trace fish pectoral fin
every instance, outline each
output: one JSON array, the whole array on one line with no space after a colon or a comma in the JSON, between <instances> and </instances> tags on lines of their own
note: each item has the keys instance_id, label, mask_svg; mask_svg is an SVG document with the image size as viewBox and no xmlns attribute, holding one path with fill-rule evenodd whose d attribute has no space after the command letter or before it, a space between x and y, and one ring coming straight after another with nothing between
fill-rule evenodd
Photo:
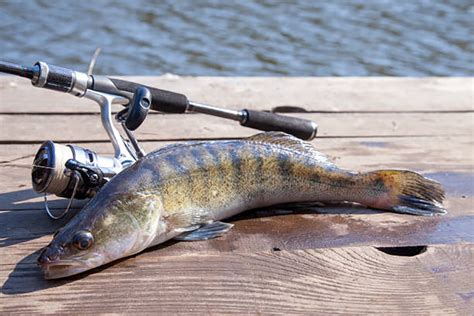
<instances>
[{"instance_id":1,"label":"fish pectoral fin","mask_svg":"<svg viewBox=\"0 0 474 316\"><path fill-rule=\"evenodd\" d=\"M170 214L165 217L168 223L175 227L181 227L179 230L183 232L187 232L203 226L208 223L212 223L213 222L209 215L209 211L202 209L189 209L183 210Z\"/></svg>"},{"instance_id":2,"label":"fish pectoral fin","mask_svg":"<svg viewBox=\"0 0 474 316\"><path fill-rule=\"evenodd\" d=\"M189 232L185 232L173 238L176 240L185 241L191 241L206 240L218 237L224 234L232 228L235 225L218 221L217 221L201 226L198 228Z\"/></svg>"},{"instance_id":3,"label":"fish pectoral fin","mask_svg":"<svg viewBox=\"0 0 474 316\"><path fill-rule=\"evenodd\" d=\"M183 228L179 228L175 229L176 234L177 233L181 233L179 234L184 233L182 234L187 233L188 233L193 231L197 229L199 229L200 226L199 225L196 225L192 226Z\"/></svg>"}]
</instances>

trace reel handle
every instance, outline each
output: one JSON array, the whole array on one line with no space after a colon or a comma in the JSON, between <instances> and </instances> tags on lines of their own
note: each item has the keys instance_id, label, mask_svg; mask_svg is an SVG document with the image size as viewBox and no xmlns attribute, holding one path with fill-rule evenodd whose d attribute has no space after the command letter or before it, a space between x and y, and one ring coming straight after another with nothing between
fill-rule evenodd
<instances>
[{"instance_id":1,"label":"reel handle","mask_svg":"<svg viewBox=\"0 0 474 316\"><path fill-rule=\"evenodd\" d=\"M152 95L149 89L143 86L141 86L136 89L131 103L128 109L128 113L126 118L125 123L126 128L132 131L136 130L143 122L147 115L151 105L152 101Z\"/></svg>"}]
</instances>

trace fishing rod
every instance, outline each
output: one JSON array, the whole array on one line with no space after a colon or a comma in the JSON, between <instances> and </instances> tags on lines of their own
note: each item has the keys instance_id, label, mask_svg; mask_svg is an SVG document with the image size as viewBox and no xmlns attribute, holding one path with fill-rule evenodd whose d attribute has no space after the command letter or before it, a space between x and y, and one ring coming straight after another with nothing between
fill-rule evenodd
<instances>
[{"instance_id":1,"label":"fishing rod","mask_svg":"<svg viewBox=\"0 0 474 316\"><path fill-rule=\"evenodd\" d=\"M0 61L0 72L31 79L33 86L57 91L93 100L99 105L102 124L114 148L114 157L106 157L98 155L94 151L71 144L67 145L57 144L50 140L43 143L35 156L32 169L32 180L33 188L36 192L45 194L45 208L51 218L60 218L51 213L47 205L46 193L71 199L66 212L74 198L81 199L92 197L108 180L145 155L133 133L145 120L150 110L171 113L197 112L237 121L243 126L265 131L282 131L305 140L312 140L317 134L317 125L313 121L271 113L246 109L232 110L192 101L182 94L156 88L125 80L83 73L39 61L31 67ZM114 125L112 117L112 104L121 104L125 108L115 116L115 121L121 125L127 138L121 135Z\"/></svg>"}]
</instances>

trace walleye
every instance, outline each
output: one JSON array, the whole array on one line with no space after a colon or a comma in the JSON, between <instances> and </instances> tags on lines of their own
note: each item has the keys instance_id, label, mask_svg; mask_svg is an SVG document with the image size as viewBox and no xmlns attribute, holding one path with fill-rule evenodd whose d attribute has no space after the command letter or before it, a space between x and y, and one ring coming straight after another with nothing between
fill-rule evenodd
<instances>
[{"instance_id":1,"label":"walleye","mask_svg":"<svg viewBox=\"0 0 474 316\"><path fill-rule=\"evenodd\" d=\"M220 236L229 230L233 225L220 221L249 209L284 203L318 201L348 201L379 209L409 214L422 215L442 214L446 212L441 204L445 194L440 184L411 171L393 170L381 170L364 173L355 173L338 168L308 143L281 132L266 132L245 139L235 140L196 142L168 146L149 154L116 176L99 191L69 223L56 233L52 241L42 252L38 260L46 279L60 278L73 275L140 252L145 249L172 239L183 240L204 240Z\"/></svg>"}]
</instances>

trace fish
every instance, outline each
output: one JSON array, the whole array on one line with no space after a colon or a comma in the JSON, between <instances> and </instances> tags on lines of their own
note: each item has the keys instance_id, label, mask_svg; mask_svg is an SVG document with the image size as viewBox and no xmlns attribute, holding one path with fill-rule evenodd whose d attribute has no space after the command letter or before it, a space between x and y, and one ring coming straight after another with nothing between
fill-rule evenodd
<instances>
[{"instance_id":1,"label":"fish","mask_svg":"<svg viewBox=\"0 0 474 316\"><path fill-rule=\"evenodd\" d=\"M68 277L141 252L146 249L172 239L186 241L206 240L224 235L234 225L221 221L247 210L279 204L317 201L322 202L352 202L373 208L406 214L431 216L447 213L442 204L444 193L442 185L410 170L379 170L359 173L339 168L309 143L281 132L265 132L244 139L209 141L199 141L171 145L150 153L114 177L62 228L55 234L50 244L43 249L38 259L43 275L47 279Z\"/></svg>"}]
</instances>

